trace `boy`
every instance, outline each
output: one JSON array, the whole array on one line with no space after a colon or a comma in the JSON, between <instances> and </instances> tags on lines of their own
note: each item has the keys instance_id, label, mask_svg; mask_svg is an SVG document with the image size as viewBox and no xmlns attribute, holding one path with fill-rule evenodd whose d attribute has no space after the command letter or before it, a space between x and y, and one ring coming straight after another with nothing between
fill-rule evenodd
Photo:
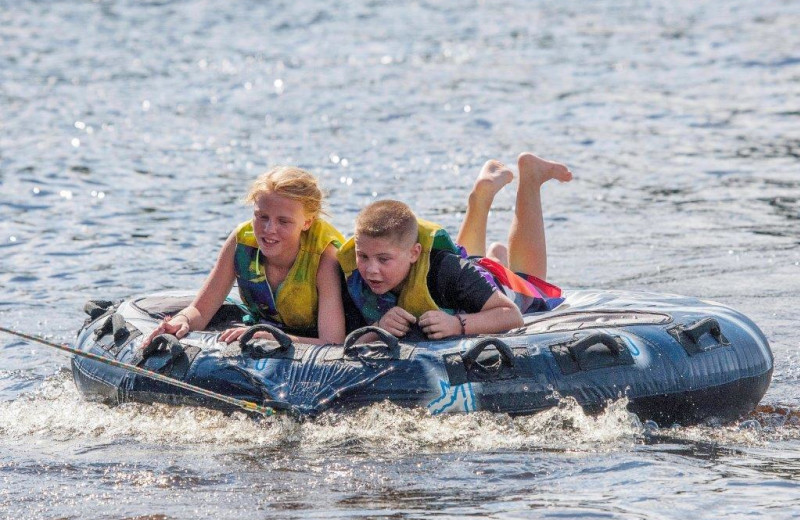
<instances>
[{"instance_id":1,"label":"boy","mask_svg":"<svg viewBox=\"0 0 800 520\"><path fill-rule=\"evenodd\" d=\"M495 244L490 251L490 258L478 260L465 258L444 230L432 223L417 219L408 206L398 201L379 201L365 208L356 219L355 236L343 246L338 255L346 280L345 308L355 307L363 323L375 324L398 337L405 336L416 323L429 339L440 339L451 336L469 334L501 333L523 325L522 312L551 308L546 297L560 297L559 289L533 277L519 277L502 264L510 262L512 268L543 276L546 268L546 254L539 188L548 178L569 181L572 175L565 166L541 159L531 154L523 154L519 156L520 186L507 249ZM513 178L513 173L497 161L488 161L479 175L469 199L468 209L458 239L469 254L485 255L486 220L495 194Z\"/></svg>"}]
</instances>

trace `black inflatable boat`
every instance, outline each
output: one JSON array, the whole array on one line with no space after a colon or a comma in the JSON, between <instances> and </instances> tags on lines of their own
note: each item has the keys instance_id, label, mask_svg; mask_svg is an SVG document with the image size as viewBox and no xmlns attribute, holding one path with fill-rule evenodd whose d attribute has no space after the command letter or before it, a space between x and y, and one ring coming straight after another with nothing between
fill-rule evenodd
<instances>
[{"instance_id":1,"label":"black inflatable boat","mask_svg":"<svg viewBox=\"0 0 800 520\"><path fill-rule=\"evenodd\" d=\"M327 410L344 411L386 400L405 406L427 407L431 414L484 410L514 414L531 414L556 405L560 397L571 396L589 412L602 409L608 401L627 396L629 409L643 420L653 420L662 425L734 420L753 410L769 386L774 362L767 340L757 326L742 314L719 304L681 296L615 291L572 291L554 311L526 316L524 327L502 335L452 338L448 340L411 342L397 339L381 330L381 341L360 346L356 341L368 328L351 333L344 345L317 346L298 344L276 331L277 341L250 339L260 324L243 336L241 342L228 345L217 341L218 333L244 317L236 303L226 303L205 331L193 332L179 341L164 335L145 353L139 345L165 314L172 314L189 304L193 295L163 293L119 302L88 302L89 317L79 332L77 343L79 349L140 367L219 393L309 417ZM84 357L75 356L71 362L76 385L87 398L113 403L132 401L195 405L233 411L230 405Z\"/></svg>"}]
</instances>

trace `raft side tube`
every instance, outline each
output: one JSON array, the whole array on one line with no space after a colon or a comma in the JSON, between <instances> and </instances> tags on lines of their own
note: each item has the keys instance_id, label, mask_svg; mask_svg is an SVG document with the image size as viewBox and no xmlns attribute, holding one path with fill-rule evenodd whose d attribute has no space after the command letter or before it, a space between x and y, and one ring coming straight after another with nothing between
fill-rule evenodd
<instances>
[{"instance_id":1,"label":"raft side tube","mask_svg":"<svg viewBox=\"0 0 800 520\"><path fill-rule=\"evenodd\" d=\"M183 350L160 351L144 359L141 366L215 392L311 416L327 410L346 411L387 400L402 406L427 407L431 414L483 410L520 415L535 413L558 404L558 396L573 397L588 412L601 411L608 401L627 396L631 412L663 425L734 420L753 409L768 387L774 363L766 338L750 320L727 307L676 296L594 291L587 295L568 295L567 304L548 314L525 317L526 326L506 334L414 342L400 340L366 345L280 345L273 341L254 340L244 354L236 344L219 344L215 330L193 332L179 342ZM184 306L192 297L180 294L171 299L161 295L127 301L118 306L116 328L106 315L85 327L79 335L78 347L125 362L133 361L142 337L154 329L167 302L173 307ZM73 376L82 394L113 403L127 400L193 405L233 411L226 405L86 359L73 359ZM221 329L234 324L239 308L229 304L215 327ZM105 325L109 330L95 338L94 332Z\"/></svg>"}]
</instances>

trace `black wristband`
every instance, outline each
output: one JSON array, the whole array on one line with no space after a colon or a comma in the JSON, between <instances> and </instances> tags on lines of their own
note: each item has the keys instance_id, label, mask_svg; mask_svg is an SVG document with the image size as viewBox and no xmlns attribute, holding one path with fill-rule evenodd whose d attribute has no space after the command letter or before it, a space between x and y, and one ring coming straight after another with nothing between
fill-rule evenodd
<instances>
[{"instance_id":1,"label":"black wristband","mask_svg":"<svg viewBox=\"0 0 800 520\"><path fill-rule=\"evenodd\" d=\"M461 327L461 336L466 335L466 317L462 314L456 314L455 316L457 317L460 323Z\"/></svg>"}]
</instances>

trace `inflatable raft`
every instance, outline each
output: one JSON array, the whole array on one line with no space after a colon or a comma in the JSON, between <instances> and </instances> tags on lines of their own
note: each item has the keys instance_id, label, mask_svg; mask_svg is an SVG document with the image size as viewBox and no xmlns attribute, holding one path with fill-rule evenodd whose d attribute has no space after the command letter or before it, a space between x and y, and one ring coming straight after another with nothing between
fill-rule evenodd
<instances>
[{"instance_id":1,"label":"inflatable raft","mask_svg":"<svg viewBox=\"0 0 800 520\"><path fill-rule=\"evenodd\" d=\"M715 303L680 296L616 291L574 291L553 311L525 316L525 326L502 335L462 337L447 340L415 342L400 340L379 329L381 341L358 345L357 341L371 327L352 332L344 345L315 346L295 343L277 331L277 341L251 340L254 332L268 326L256 325L236 343L218 343L219 332L244 318L236 303L225 303L205 331L193 332L178 342L173 336L161 336L144 352L140 345L165 314L173 314L190 303L192 295L165 293L118 302L89 302L86 309L89 316L78 335L77 348L156 372L220 394L259 403L302 416L312 416L328 410L344 411L386 400L404 406L425 407L433 414L482 410L514 414L532 414L556 405L562 397L571 396L588 412L599 411L611 400L627 397L629 409L643 419L666 425L734 420L753 410L768 388L773 370L773 357L766 338L754 323L737 311ZM71 369L78 389L88 398L115 404L130 401L194 405L233 411L230 405L93 360L74 356Z\"/></svg>"}]
</instances>

